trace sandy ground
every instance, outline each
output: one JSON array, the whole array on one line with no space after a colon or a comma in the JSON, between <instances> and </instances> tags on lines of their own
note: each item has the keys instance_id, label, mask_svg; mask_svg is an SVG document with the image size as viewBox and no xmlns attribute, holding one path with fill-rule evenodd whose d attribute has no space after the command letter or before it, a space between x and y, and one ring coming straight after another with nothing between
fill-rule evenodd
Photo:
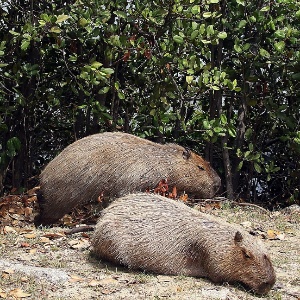
<instances>
[{"instance_id":1,"label":"sandy ground","mask_svg":"<svg viewBox=\"0 0 300 300\"><path fill-rule=\"evenodd\" d=\"M178 276L169 276L149 274L129 270L97 259L91 255L89 237L92 233L78 233L71 235L64 235L66 228L56 227L49 229L35 229L32 223L17 217L11 224L1 227L0 242L0 299L85 299L179 299L231 299L266 299L291 300L300 299L300 212L296 210L267 213L255 207L231 207L226 205L221 209L208 210L207 213L217 215L230 222L240 224L250 231L254 232L263 239L270 252L277 276L277 282L268 295L259 297L246 291L241 286L223 285L215 285L206 279Z\"/></svg>"}]
</instances>

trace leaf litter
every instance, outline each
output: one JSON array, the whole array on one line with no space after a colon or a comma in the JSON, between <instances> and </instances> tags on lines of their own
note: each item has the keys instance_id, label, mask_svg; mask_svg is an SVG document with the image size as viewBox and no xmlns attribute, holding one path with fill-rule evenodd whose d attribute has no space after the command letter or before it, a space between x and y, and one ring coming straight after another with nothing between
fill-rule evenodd
<instances>
[{"instance_id":1,"label":"leaf litter","mask_svg":"<svg viewBox=\"0 0 300 300\"><path fill-rule=\"evenodd\" d=\"M0 299L77 299L159 299L262 299L245 291L240 286L215 285L206 279L189 277L157 275L130 270L95 258L90 252L90 233L73 231L76 233L68 234L69 229L76 228L80 225L84 226L96 223L98 217L97 213L90 214L95 211L93 204L88 204L73 210L71 214L64 217L52 228L46 228L36 229L33 224L34 215L38 212L35 193L32 189L25 195L8 195L0 199ZM267 214L252 207L233 207L226 201L212 200L193 203L186 194L178 195L175 186L170 192L167 180L161 180L157 187L154 192L170 198L178 198L197 209L203 212L219 216L230 222L239 224L252 234L264 240L270 250L272 259L277 273L277 282L271 292L263 298L270 299L300 299L300 211L296 209L292 211L286 210L278 211ZM96 204L101 206L101 200Z\"/></svg>"}]
</instances>

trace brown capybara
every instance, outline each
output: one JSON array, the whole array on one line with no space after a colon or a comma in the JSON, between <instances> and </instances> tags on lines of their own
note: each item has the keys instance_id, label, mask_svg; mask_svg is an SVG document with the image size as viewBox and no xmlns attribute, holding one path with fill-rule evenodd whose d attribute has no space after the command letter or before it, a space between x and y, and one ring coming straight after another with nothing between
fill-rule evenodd
<instances>
[{"instance_id":1,"label":"brown capybara","mask_svg":"<svg viewBox=\"0 0 300 300\"><path fill-rule=\"evenodd\" d=\"M45 167L40 176L40 194L38 195L40 207L40 213L35 220L36 226L50 224L56 221L78 204L82 204L91 200L96 200L101 194L108 198L112 198L139 191L145 192L147 188L155 188L161 179L167 179L170 186L176 186L178 192L185 192L190 196L195 195L201 198L212 198L220 186L220 178L210 165L200 156L176 144L159 144L128 134L120 132L107 132L89 136L75 142L67 147Z\"/></svg>"},{"instance_id":2,"label":"brown capybara","mask_svg":"<svg viewBox=\"0 0 300 300\"><path fill-rule=\"evenodd\" d=\"M131 194L115 200L110 206L102 211L92 239L93 252L101 258L133 268L163 274L180 275L210 278L213 282L218 283L226 282L231 283L239 282L257 294L265 294L272 288L276 279L274 270L268 254L262 242L249 234L239 227L227 223L219 218L202 213L191 208L181 202L169 199L158 195L148 194Z\"/></svg>"}]
</instances>

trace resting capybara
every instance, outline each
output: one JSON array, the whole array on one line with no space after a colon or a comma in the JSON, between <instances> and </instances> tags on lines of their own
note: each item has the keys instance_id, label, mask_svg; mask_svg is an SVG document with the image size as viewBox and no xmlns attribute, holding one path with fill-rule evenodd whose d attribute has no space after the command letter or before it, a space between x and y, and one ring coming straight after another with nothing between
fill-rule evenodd
<instances>
[{"instance_id":1,"label":"resting capybara","mask_svg":"<svg viewBox=\"0 0 300 300\"><path fill-rule=\"evenodd\" d=\"M110 206L102 211L92 239L93 250L96 255L107 260L127 266L133 269L140 269L162 274L182 275L200 277L207 277L216 283L228 282L230 283L239 282L259 294L265 294L272 288L276 279L272 264L265 248L261 241L252 236L239 227L225 222L219 218L204 214L189 207L181 202L169 199L158 195L148 194L132 194L115 200Z\"/></svg>"},{"instance_id":2,"label":"resting capybara","mask_svg":"<svg viewBox=\"0 0 300 300\"><path fill-rule=\"evenodd\" d=\"M67 147L45 167L40 176L40 193L39 197L40 213L35 220L36 225L47 225L56 221L78 204L82 204L91 200L95 200L102 194L109 199L139 191L145 192L147 188L155 188L161 179L168 179L169 186L176 186L178 192L185 192L190 196L195 195L201 198L212 198L220 186L220 178L209 164L200 156L176 144L158 144L129 134L118 132L107 132L89 136L75 142Z\"/></svg>"}]
</instances>

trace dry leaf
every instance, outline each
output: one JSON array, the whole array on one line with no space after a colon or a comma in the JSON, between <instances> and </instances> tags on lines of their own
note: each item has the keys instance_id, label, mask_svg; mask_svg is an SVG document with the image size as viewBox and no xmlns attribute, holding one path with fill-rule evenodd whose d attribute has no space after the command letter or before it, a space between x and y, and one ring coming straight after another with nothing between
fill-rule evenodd
<instances>
[{"instance_id":1,"label":"dry leaf","mask_svg":"<svg viewBox=\"0 0 300 300\"><path fill-rule=\"evenodd\" d=\"M250 221L246 221L239 224L246 228L251 228L252 227L252 223Z\"/></svg>"},{"instance_id":2,"label":"dry leaf","mask_svg":"<svg viewBox=\"0 0 300 300\"><path fill-rule=\"evenodd\" d=\"M5 269L3 272L7 274L13 274L14 272L14 270L12 269Z\"/></svg>"},{"instance_id":3,"label":"dry leaf","mask_svg":"<svg viewBox=\"0 0 300 300\"><path fill-rule=\"evenodd\" d=\"M110 294L114 292L112 290L104 289L100 292L105 295L109 295Z\"/></svg>"},{"instance_id":4,"label":"dry leaf","mask_svg":"<svg viewBox=\"0 0 300 300\"><path fill-rule=\"evenodd\" d=\"M282 233L278 231L273 230L269 230L268 229L267 234L268 239L275 240L284 240L285 236L284 233Z\"/></svg>"},{"instance_id":5,"label":"dry leaf","mask_svg":"<svg viewBox=\"0 0 300 300\"><path fill-rule=\"evenodd\" d=\"M9 226L5 226L4 229L4 233L16 233L17 232L14 228Z\"/></svg>"},{"instance_id":6,"label":"dry leaf","mask_svg":"<svg viewBox=\"0 0 300 300\"><path fill-rule=\"evenodd\" d=\"M24 210L25 217L30 217L28 216L32 215L32 213L33 209L29 207L26 207Z\"/></svg>"},{"instance_id":7,"label":"dry leaf","mask_svg":"<svg viewBox=\"0 0 300 300\"><path fill-rule=\"evenodd\" d=\"M7 293L3 290L0 288L0 298L7 298Z\"/></svg>"},{"instance_id":8,"label":"dry leaf","mask_svg":"<svg viewBox=\"0 0 300 300\"><path fill-rule=\"evenodd\" d=\"M186 194L184 194L180 196L179 199L184 202L186 202L188 199L188 195Z\"/></svg>"},{"instance_id":9,"label":"dry leaf","mask_svg":"<svg viewBox=\"0 0 300 300\"><path fill-rule=\"evenodd\" d=\"M71 275L70 277L72 278L68 281L71 282L80 282L84 281L84 279L76 275Z\"/></svg>"},{"instance_id":10,"label":"dry leaf","mask_svg":"<svg viewBox=\"0 0 300 300\"><path fill-rule=\"evenodd\" d=\"M9 292L9 296L10 295L16 298L24 298L29 297L32 295L27 293L26 293L21 290L22 289L17 288Z\"/></svg>"},{"instance_id":11,"label":"dry leaf","mask_svg":"<svg viewBox=\"0 0 300 300\"><path fill-rule=\"evenodd\" d=\"M34 254L38 251L37 250L35 247L34 249L30 249L29 252L29 254Z\"/></svg>"},{"instance_id":12,"label":"dry leaf","mask_svg":"<svg viewBox=\"0 0 300 300\"><path fill-rule=\"evenodd\" d=\"M65 215L62 220L63 220L63 224L67 226L71 226L72 224L73 219L72 218L70 215Z\"/></svg>"},{"instance_id":13,"label":"dry leaf","mask_svg":"<svg viewBox=\"0 0 300 300\"><path fill-rule=\"evenodd\" d=\"M40 242L45 243L49 243L50 241L50 239L45 237L41 237L40 240Z\"/></svg>"},{"instance_id":14,"label":"dry leaf","mask_svg":"<svg viewBox=\"0 0 300 300\"><path fill-rule=\"evenodd\" d=\"M71 246L72 249L84 249L89 247L90 245L88 241L84 239L79 239L81 240L72 240L67 243Z\"/></svg>"},{"instance_id":15,"label":"dry leaf","mask_svg":"<svg viewBox=\"0 0 300 300\"><path fill-rule=\"evenodd\" d=\"M30 233L22 235L26 238L31 239L36 238L36 234L34 233Z\"/></svg>"},{"instance_id":16,"label":"dry leaf","mask_svg":"<svg viewBox=\"0 0 300 300\"><path fill-rule=\"evenodd\" d=\"M119 282L115 279L110 277L106 278L105 278L99 281L101 285L110 285L118 283Z\"/></svg>"},{"instance_id":17,"label":"dry leaf","mask_svg":"<svg viewBox=\"0 0 300 300\"><path fill-rule=\"evenodd\" d=\"M97 286L101 284L100 281L95 280L91 280L93 281L90 281L88 285L93 287Z\"/></svg>"},{"instance_id":18,"label":"dry leaf","mask_svg":"<svg viewBox=\"0 0 300 300\"><path fill-rule=\"evenodd\" d=\"M46 237L50 239L60 238L65 237L65 234L61 233L47 233L42 236L45 237Z\"/></svg>"},{"instance_id":19,"label":"dry leaf","mask_svg":"<svg viewBox=\"0 0 300 300\"><path fill-rule=\"evenodd\" d=\"M26 242L23 242L19 245L23 248L27 248L30 247L30 244Z\"/></svg>"}]
</instances>

